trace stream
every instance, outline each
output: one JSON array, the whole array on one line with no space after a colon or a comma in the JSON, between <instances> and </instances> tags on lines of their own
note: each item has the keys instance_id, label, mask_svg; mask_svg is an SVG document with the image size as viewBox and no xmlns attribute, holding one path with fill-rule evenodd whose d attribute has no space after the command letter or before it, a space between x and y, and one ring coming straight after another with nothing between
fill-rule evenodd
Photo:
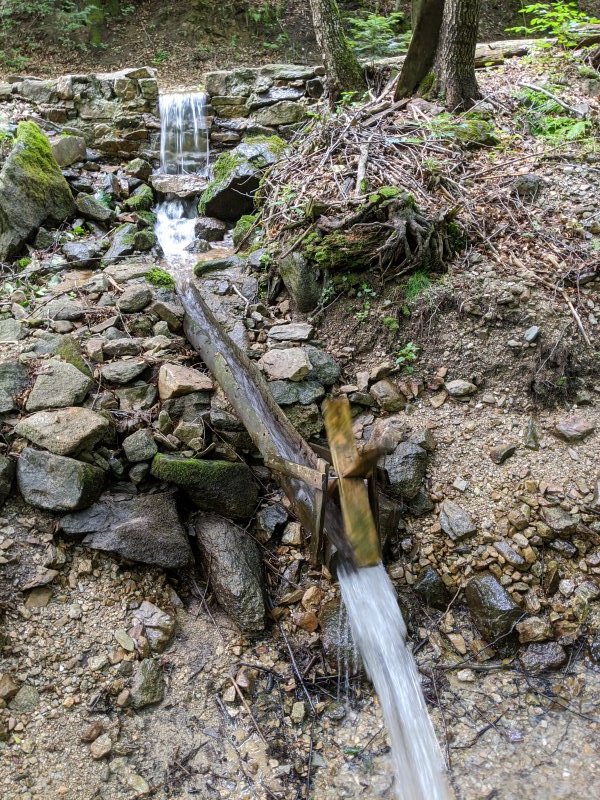
<instances>
[{"instance_id":1,"label":"stream","mask_svg":"<svg viewBox=\"0 0 600 800\"><path fill-rule=\"evenodd\" d=\"M356 569L352 563L352 554L344 534L339 508L330 501L326 507L324 530L341 554L338 578L353 637L379 698L391 745L396 779L395 789L398 800L445 800L449 797L443 760L427 710L416 665L406 642L406 631L393 586L382 563L376 566ZM226 281L250 301L249 290L239 269L223 270L200 279L191 280L192 267L199 257L189 252L194 240L196 203L167 197L155 210L157 216L156 233L169 270L175 278L179 295L186 312L186 335L208 366L265 459L275 456L315 469L318 458L272 399L267 383L255 363L247 358L238 336L226 331L239 331L240 318L225 320L222 313L225 303L221 288L217 298L210 288L216 283ZM205 174L208 166L208 147L203 94L161 95L161 172L175 175ZM298 480L278 475L278 481L292 502L294 510L305 527L310 530L315 508L316 494L314 489ZM210 251L202 257L212 257Z\"/></svg>"}]
</instances>

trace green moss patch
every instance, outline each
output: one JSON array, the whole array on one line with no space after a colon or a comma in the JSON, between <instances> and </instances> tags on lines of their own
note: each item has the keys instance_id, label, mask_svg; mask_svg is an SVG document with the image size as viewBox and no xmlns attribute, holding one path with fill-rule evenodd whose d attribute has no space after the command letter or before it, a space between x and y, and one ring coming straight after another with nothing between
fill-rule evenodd
<instances>
[{"instance_id":1,"label":"green moss patch","mask_svg":"<svg viewBox=\"0 0 600 800\"><path fill-rule=\"evenodd\" d=\"M153 268L146 273L145 277L148 282L153 285L161 288L165 288L171 290L175 289L175 281L169 273L159 268Z\"/></svg>"}]
</instances>

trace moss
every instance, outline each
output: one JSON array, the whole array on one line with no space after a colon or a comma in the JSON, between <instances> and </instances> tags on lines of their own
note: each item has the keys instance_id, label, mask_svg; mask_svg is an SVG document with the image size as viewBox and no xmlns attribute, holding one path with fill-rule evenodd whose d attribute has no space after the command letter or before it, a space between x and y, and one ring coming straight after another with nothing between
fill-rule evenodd
<instances>
[{"instance_id":1,"label":"moss","mask_svg":"<svg viewBox=\"0 0 600 800\"><path fill-rule=\"evenodd\" d=\"M433 95L436 83L436 77L434 73L430 72L424 77L419 86L418 94L425 98L429 98Z\"/></svg>"},{"instance_id":2,"label":"moss","mask_svg":"<svg viewBox=\"0 0 600 800\"><path fill-rule=\"evenodd\" d=\"M55 354L59 356L66 362L75 367L87 377L92 378L92 373L82 356L79 345L72 337L67 335L62 337L58 345L55 349Z\"/></svg>"},{"instance_id":3,"label":"moss","mask_svg":"<svg viewBox=\"0 0 600 800\"><path fill-rule=\"evenodd\" d=\"M251 231L257 219L257 214L247 214L240 217L233 230L233 240L234 246L238 247Z\"/></svg>"},{"instance_id":4,"label":"moss","mask_svg":"<svg viewBox=\"0 0 600 800\"><path fill-rule=\"evenodd\" d=\"M362 228L358 230L351 228L345 231L335 231L325 236L319 241L312 244L305 245L304 251L307 258L315 263L319 268L333 270L364 270L368 267L381 239L381 235L378 225L370 232Z\"/></svg>"},{"instance_id":5,"label":"moss","mask_svg":"<svg viewBox=\"0 0 600 800\"><path fill-rule=\"evenodd\" d=\"M452 253L463 251L468 244L468 237L464 228L457 221L451 221L447 224L446 231L448 245Z\"/></svg>"},{"instance_id":6,"label":"moss","mask_svg":"<svg viewBox=\"0 0 600 800\"><path fill-rule=\"evenodd\" d=\"M433 118L430 122L430 129L435 138L458 141L458 143L465 147L494 146L499 142L497 131L493 123L474 114L456 117L445 113Z\"/></svg>"},{"instance_id":7,"label":"moss","mask_svg":"<svg viewBox=\"0 0 600 800\"><path fill-rule=\"evenodd\" d=\"M145 211L149 211L152 207L154 203L154 196L151 187L145 184L143 184L134 191L132 195L123 202L123 206L129 210L138 212Z\"/></svg>"},{"instance_id":8,"label":"moss","mask_svg":"<svg viewBox=\"0 0 600 800\"><path fill-rule=\"evenodd\" d=\"M218 157L213 166L212 177L206 188L200 198L198 206L198 213L203 216L206 212L206 206L222 187L223 183L227 181L239 166L244 163L244 159L241 155L230 152L225 152Z\"/></svg>"},{"instance_id":9,"label":"moss","mask_svg":"<svg viewBox=\"0 0 600 800\"><path fill-rule=\"evenodd\" d=\"M147 227L154 228L156 221L156 215L150 211L143 210L137 212L138 217L141 222L144 223Z\"/></svg>"},{"instance_id":10,"label":"moss","mask_svg":"<svg viewBox=\"0 0 600 800\"><path fill-rule=\"evenodd\" d=\"M400 188L386 185L381 187L375 192L369 195L368 199L368 203L372 205L377 205L383 201L386 200L395 198L402 194L402 190Z\"/></svg>"},{"instance_id":11,"label":"moss","mask_svg":"<svg viewBox=\"0 0 600 800\"><path fill-rule=\"evenodd\" d=\"M146 281L155 286L172 290L175 289L175 281L169 273L159 268L153 268L145 274Z\"/></svg>"},{"instance_id":12,"label":"moss","mask_svg":"<svg viewBox=\"0 0 600 800\"><path fill-rule=\"evenodd\" d=\"M14 164L21 170L26 177L26 193L40 202L46 202L51 194L53 201L64 199L60 196L68 191L68 199L70 203L69 212L72 207L72 200L69 187L55 159L48 139L35 123L29 121L19 122L16 138L11 154L14 160Z\"/></svg>"},{"instance_id":13,"label":"moss","mask_svg":"<svg viewBox=\"0 0 600 800\"><path fill-rule=\"evenodd\" d=\"M265 135L259 135L245 138L244 143L252 145L255 144L265 144L278 158L282 158L288 145L282 138L276 135L269 136Z\"/></svg>"}]
</instances>

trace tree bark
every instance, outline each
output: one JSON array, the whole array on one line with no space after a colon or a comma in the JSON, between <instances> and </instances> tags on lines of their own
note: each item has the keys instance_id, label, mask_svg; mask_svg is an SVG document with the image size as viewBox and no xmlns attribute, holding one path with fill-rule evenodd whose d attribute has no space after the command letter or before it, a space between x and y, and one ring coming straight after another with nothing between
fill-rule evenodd
<instances>
[{"instance_id":1,"label":"tree bark","mask_svg":"<svg viewBox=\"0 0 600 800\"><path fill-rule=\"evenodd\" d=\"M439 42L444 10L444 0L413 0L413 33L408 51L395 91L395 101L400 100L413 94L418 88L420 84L432 68Z\"/></svg>"},{"instance_id":2,"label":"tree bark","mask_svg":"<svg viewBox=\"0 0 600 800\"><path fill-rule=\"evenodd\" d=\"M314 28L317 42L321 51L330 87L330 94L333 102L343 92L355 92L362 96L366 88L366 83L364 73L345 36L342 24L341 15L336 0L310 0Z\"/></svg>"},{"instance_id":3,"label":"tree bark","mask_svg":"<svg viewBox=\"0 0 600 800\"><path fill-rule=\"evenodd\" d=\"M446 0L440 43L435 71L437 78L436 88L438 95L444 99L446 107L451 111L469 109L480 96L475 73L474 63L481 3L481 0Z\"/></svg>"}]
</instances>

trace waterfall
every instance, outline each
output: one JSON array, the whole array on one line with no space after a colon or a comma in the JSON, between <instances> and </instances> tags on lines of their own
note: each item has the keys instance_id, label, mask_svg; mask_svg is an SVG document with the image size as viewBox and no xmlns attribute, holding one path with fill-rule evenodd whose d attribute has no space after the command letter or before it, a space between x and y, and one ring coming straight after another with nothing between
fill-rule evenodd
<instances>
[{"instance_id":1,"label":"waterfall","mask_svg":"<svg viewBox=\"0 0 600 800\"><path fill-rule=\"evenodd\" d=\"M194 93L183 93L161 94L159 98L159 106L161 122L160 169L164 174L207 174L209 151L208 122L206 114L206 94L201 92Z\"/></svg>"}]
</instances>

